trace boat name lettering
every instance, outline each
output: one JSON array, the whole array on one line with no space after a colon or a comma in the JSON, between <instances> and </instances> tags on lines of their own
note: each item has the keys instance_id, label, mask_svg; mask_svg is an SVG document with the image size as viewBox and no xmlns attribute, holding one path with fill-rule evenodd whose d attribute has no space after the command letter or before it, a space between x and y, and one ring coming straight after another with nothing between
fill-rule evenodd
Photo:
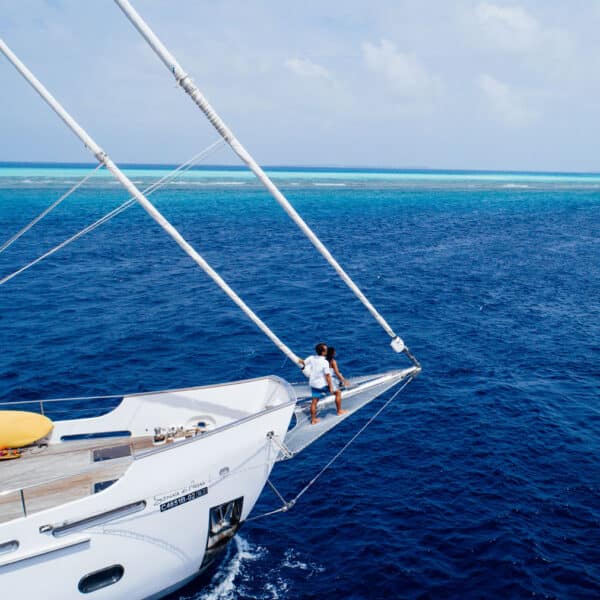
<instances>
[{"instance_id":1,"label":"boat name lettering","mask_svg":"<svg viewBox=\"0 0 600 600\"><path fill-rule=\"evenodd\" d=\"M153 499L153 506L155 507L180 496L184 496L192 492L202 488L206 488L206 483L203 481L197 483L193 481L191 483L175 490L159 495L155 495Z\"/></svg>"},{"instance_id":2,"label":"boat name lettering","mask_svg":"<svg viewBox=\"0 0 600 600\"><path fill-rule=\"evenodd\" d=\"M198 498L207 494L209 489L205 487L187 494L173 499L160 505L160 512L166 511Z\"/></svg>"}]
</instances>

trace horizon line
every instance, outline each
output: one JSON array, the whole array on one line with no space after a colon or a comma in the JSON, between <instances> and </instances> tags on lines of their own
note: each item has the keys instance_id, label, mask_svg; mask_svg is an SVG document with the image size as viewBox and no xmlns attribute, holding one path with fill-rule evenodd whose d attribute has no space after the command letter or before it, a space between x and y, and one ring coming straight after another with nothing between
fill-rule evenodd
<instances>
[{"instance_id":1,"label":"horizon line","mask_svg":"<svg viewBox=\"0 0 600 600\"><path fill-rule=\"evenodd\" d=\"M395 172L468 173L497 174L529 174L552 175L600 175L600 171L557 171L530 169L453 168L422 166L388 166L327 164L323 165L305 164L263 164L262 169L269 170L300 169L305 170L336 170L351 171L355 170ZM7 167L19 168L34 167L53 167L88 168L93 167L98 163L94 162L66 161L0 161L0 168ZM139 162L122 162L118 165L124 168L170 168L177 167L179 163ZM218 164L193 165L189 170L203 170L216 169L249 171L248 167L244 165Z\"/></svg>"}]
</instances>

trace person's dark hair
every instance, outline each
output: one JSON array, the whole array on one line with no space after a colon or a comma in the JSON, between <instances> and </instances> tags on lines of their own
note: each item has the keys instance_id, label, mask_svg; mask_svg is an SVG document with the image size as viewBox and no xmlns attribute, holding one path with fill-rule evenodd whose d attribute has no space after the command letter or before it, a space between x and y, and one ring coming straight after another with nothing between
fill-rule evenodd
<instances>
[{"instance_id":1,"label":"person's dark hair","mask_svg":"<svg viewBox=\"0 0 600 600\"><path fill-rule=\"evenodd\" d=\"M327 347L328 346L324 343L318 343L315 347L316 354L319 356L322 356L324 352L324 351Z\"/></svg>"},{"instance_id":2,"label":"person's dark hair","mask_svg":"<svg viewBox=\"0 0 600 600\"><path fill-rule=\"evenodd\" d=\"M326 356L327 361L330 362L332 361L335 355L335 348L330 346L328 346L328 348Z\"/></svg>"}]
</instances>

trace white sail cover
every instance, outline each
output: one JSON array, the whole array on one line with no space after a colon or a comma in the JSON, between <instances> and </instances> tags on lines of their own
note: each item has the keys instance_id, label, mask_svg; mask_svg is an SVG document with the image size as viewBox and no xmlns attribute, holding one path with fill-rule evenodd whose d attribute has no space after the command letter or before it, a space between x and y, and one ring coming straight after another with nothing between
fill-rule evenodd
<instances>
[{"instance_id":1,"label":"white sail cover","mask_svg":"<svg viewBox=\"0 0 600 600\"><path fill-rule=\"evenodd\" d=\"M336 412L335 399L332 394L318 402L318 417L320 421L314 425L311 424L310 413L310 387L306 384L293 384L298 400L292 421L292 427L288 430L284 443L291 456L280 455L278 460L289 458L301 451L348 417L389 389L406 379L416 374L417 369L413 367L405 370L397 370L382 374L354 378L350 378L350 388L342 391L342 408L348 411L345 415L338 416Z\"/></svg>"}]
</instances>

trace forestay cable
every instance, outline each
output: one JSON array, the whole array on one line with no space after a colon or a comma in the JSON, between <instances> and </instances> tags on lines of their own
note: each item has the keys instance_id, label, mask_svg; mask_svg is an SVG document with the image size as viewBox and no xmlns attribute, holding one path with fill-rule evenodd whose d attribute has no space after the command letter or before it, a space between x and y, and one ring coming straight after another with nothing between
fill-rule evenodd
<instances>
[{"instance_id":1,"label":"forestay cable","mask_svg":"<svg viewBox=\"0 0 600 600\"><path fill-rule=\"evenodd\" d=\"M89 179L100 169L104 166L101 162L92 170L58 199L43 211L29 223L15 234L0 247L0 254L5 250L43 218L67 198L71 195Z\"/></svg>"},{"instance_id":2,"label":"forestay cable","mask_svg":"<svg viewBox=\"0 0 600 600\"><path fill-rule=\"evenodd\" d=\"M130 3L128 0L114 0L173 75L177 83L192 99L205 115L213 126L226 141L237 155L251 170L321 254L328 262L386 332L392 339L391 346L397 352L403 352L416 366L420 367L418 362L405 345L402 339L398 336L380 313L379 313L312 230L306 223L286 198L235 136L209 103L191 78L182 68L174 57Z\"/></svg>"},{"instance_id":3,"label":"forestay cable","mask_svg":"<svg viewBox=\"0 0 600 600\"><path fill-rule=\"evenodd\" d=\"M130 198L122 204L91 224L86 227L40 256L19 269L1 279L0 280L0 285L2 285L55 253L69 244L90 232L125 211L136 203L135 198ZM218 140L191 158L175 169L164 176L144 190L145 195L150 195L158 189L173 179L177 175L190 169L197 161L206 156L224 142L222 140ZM99 167L104 165L100 162Z\"/></svg>"}]
</instances>

